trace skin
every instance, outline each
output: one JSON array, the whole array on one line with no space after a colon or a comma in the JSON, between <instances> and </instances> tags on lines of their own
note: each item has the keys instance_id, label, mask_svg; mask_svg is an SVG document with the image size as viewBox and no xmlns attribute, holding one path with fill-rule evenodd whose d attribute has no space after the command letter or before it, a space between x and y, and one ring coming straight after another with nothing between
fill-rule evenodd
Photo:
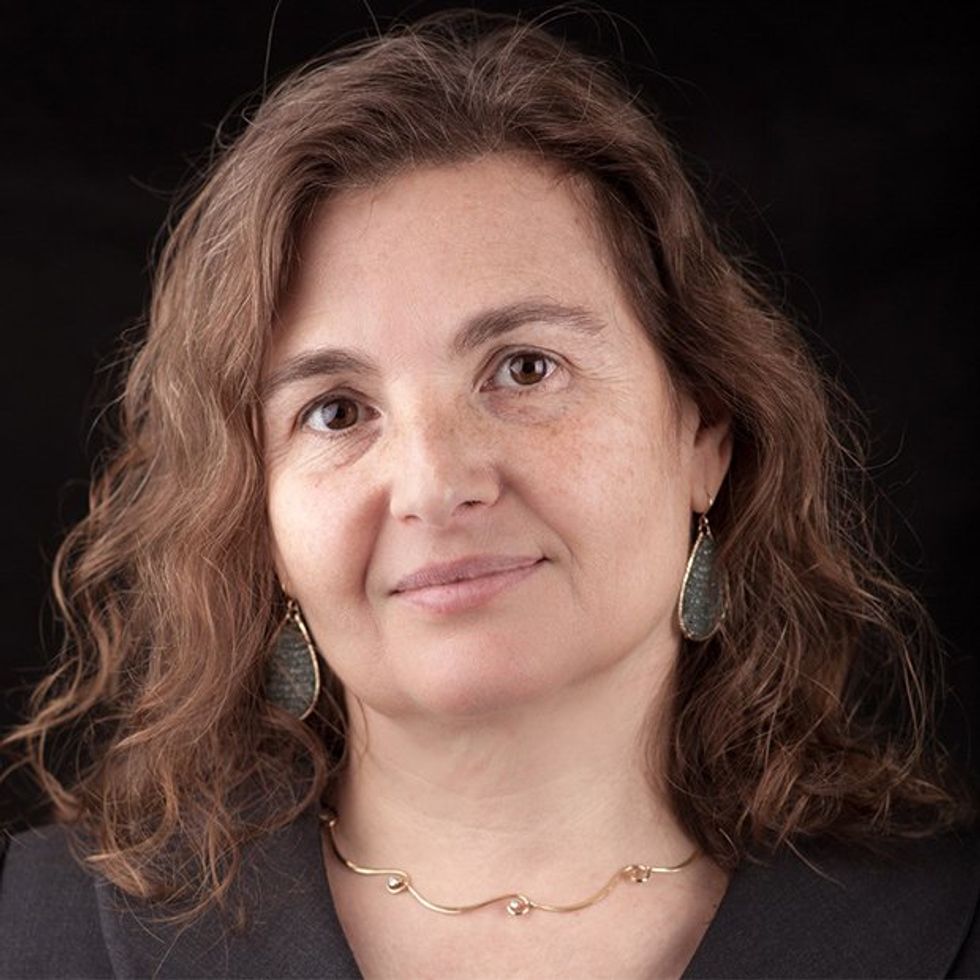
<instances>
[{"instance_id":1,"label":"skin","mask_svg":"<svg viewBox=\"0 0 980 980\"><path fill-rule=\"evenodd\" d=\"M409 869L422 893L439 902L462 905L515 889L554 904L582 900L625 863L680 864L694 847L644 770L643 733L656 722L681 643L675 611L690 544L691 517L717 495L732 453L728 419L703 427L693 401L672 395L667 370L630 308L585 209L582 188L519 156L496 155L456 166L418 169L373 189L341 193L321 206L300 245L301 264L284 304L265 369L267 379L295 356L322 346L355 347L379 364L379 377L311 377L279 388L264 404L268 499L276 568L286 591L298 600L321 653L344 684L351 720L352 759L337 794L338 842L356 863ZM546 556L532 576L474 610L435 616L389 594L399 577L429 562L484 552ZM327 867L346 928L381 905L391 927L425 928L430 942L500 927L500 906L459 917L437 916L406 897L385 898L378 881ZM598 337L580 336L563 325L529 323L457 360L449 345L460 323L477 309L532 297L586 307L606 325ZM621 888L589 911L596 924L640 901L649 917L673 894L679 907L717 895L719 879L705 858L640 899ZM559 942L579 915L531 914L524 936Z\"/></svg>"}]
</instances>

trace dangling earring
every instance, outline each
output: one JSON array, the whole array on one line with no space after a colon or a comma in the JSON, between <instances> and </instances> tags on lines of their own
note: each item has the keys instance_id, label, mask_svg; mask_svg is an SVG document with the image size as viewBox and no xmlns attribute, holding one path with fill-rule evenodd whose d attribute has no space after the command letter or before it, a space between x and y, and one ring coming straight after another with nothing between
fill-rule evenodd
<instances>
[{"instance_id":1,"label":"dangling earring","mask_svg":"<svg viewBox=\"0 0 980 980\"><path fill-rule=\"evenodd\" d=\"M319 697L321 683L318 656L311 635L296 601L288 597L286 615L267 660L265 676L265 698L302 721L311 713Z\"/></svg>"},{"instance_id":2,"label":"dangling earring","mask_svg":"<svg viewBox=\"0 0 980 980\"><path fill-rule=\"evenodd\" d=\"M698 535L690 554L682 584L678 605L678 616L681 633L686 639L699 642L709 639L718 629L725 616L728 599L727 582L715 559L715 543L706 514L713 502L709 493L708 507L699 517Z\"/></svg>"}]
</instances>

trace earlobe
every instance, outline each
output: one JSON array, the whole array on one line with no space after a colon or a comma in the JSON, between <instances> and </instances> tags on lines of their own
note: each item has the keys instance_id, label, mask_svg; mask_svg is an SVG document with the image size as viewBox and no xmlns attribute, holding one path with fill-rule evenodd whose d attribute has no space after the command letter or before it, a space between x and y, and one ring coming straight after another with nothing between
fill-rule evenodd
<instances>
[{"instance_id":1,"label":"earlobe","mask_svg":"<svg viewBox=\"0 0 980 980\"><path fill-rule=\"evenodd\" d=\"M701 425L695 437L695 463L693 472L694 480L691 490L692 510L698 513L704 513L709 505L706 495L710 493L712 497L716 498L729 468L733 452L733 429L731 413L722 412L710 423Z\"/></svg>"},{"instance_id":2,"label":"earlobe","mask_svg":"<svg viewBox=\"0 0 980 980\"><path fill-rule=\"evenodd\" d=\"M293 599L292 584L289 577L286 573L286 565L274 533L270 527L268 558L272 573L281 595Z\"/></svg>"},{"instance_id":3,"label":"earlobe","mask_svg":"<svg viewBox=\"0 0 980 980\"><path fill-rule=\"evenodd\" d=\"M294 594L291 590L291 585L289 579L283 571L283 563L278 553L277 549L274 548L272 558L272 569L277 583L282 594L288 598L292 598Z\"/></svg>"}]
</instances>

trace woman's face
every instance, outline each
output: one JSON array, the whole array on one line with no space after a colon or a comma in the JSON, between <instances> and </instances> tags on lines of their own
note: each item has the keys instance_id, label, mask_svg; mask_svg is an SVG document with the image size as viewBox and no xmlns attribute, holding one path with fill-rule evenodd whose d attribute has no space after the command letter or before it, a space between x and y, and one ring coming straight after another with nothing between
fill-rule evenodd
<instances>
[{"instance_id":1,"label":"woman's face","mask_svg":"<svg viewBox=\"0 0 980 980\"><path fill-rule=\"evenodd\" d=\"M463 716L520 706L585 681L629 657L647 658L653 670L668 671L680 641L674 614L689 546L690 517L720 485L729 456L725 427L701 428L693 402L672 405L666 368L631 313L575 189L519 157L495 156L457 166L419 169L374 189L343 193L322 206L300 247L301 259L264 372L268 500L276 568L285 589L298 600L322 654L350 693L387 716ZM486 555L539 560L529 573L471 583L485 591L463 602L452 590L395 593L400 579L428 564ZM348 348L366 367L362 369L328 351Z\"/></svg>"}]
</instances>

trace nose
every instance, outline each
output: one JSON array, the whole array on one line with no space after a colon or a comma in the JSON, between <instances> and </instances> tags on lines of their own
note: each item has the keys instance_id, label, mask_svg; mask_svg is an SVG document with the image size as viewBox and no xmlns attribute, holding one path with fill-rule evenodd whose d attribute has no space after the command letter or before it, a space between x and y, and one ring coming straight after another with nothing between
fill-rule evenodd
<instances>
[{"instance_id":1,"label":"nose","mask_svg":"<svg viewBox=\"0 0 980 980\"><path fill-rule=\"evenodd\" d=\"M493 461L492 440L487 437L484 420L473 418L465 408L430 397L415 410L405 415L392 438L390 512L398 520L414 519L436 527L443 527L477 504L490 505L497 499L499 488Z\"/></svg>"}]
</instances>

